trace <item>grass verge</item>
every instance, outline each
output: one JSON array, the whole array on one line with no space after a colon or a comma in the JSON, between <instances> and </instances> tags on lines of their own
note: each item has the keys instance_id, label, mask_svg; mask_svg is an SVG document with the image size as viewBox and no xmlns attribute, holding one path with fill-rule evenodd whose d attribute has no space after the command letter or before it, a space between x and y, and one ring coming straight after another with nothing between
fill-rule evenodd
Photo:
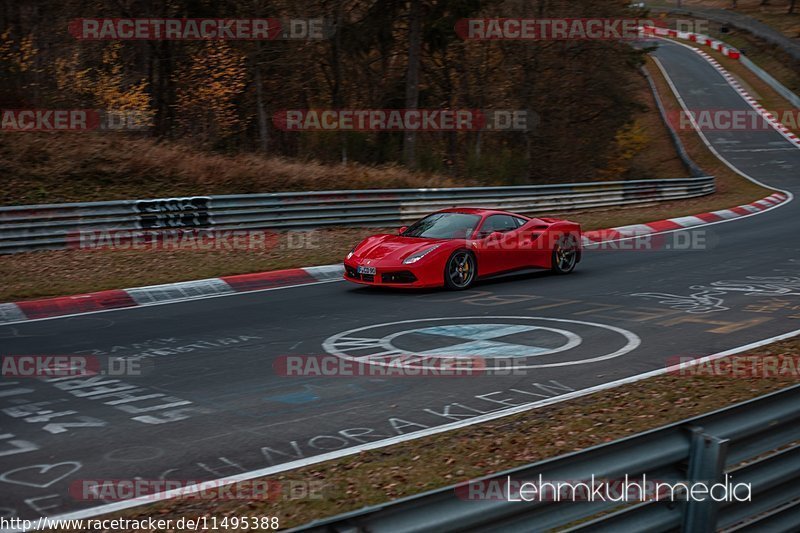
<instances>
[{"instance_id":1,"label":"grass verge","mask_svg":"<svg viewBox=\"0 0 800 533\"><path fill-rule=\"evenodd\" d=\"M0 190L0 205L11 205L223 194L243 194L288 191L382 188L450 187L506 184L497 174L481 179L411 171L399 165L323 164L315 161L291 160L252 153L225 154L210 152L182 142L156 140L118 133L17 133L0 133L0 171L3 177L3 186ZM611 180L630 175L641 179L682 177L685 172L664 128L659 123L645 80L634 78L637 82L630 87L631 92L643 106L633 116L631 130L617 131L616 146L608 155L614 163L609 169L599 170L595 179ZM570 176L554 176L552 181L570 181Z\"/></svg>"},{"instance_id":2,"label":"grass verge","mask_svg":"<svg viewBox=\"0 0 800 533\"><path fill-rule=\"evenodd\" d=\"M160 142L147 138L138 138L123 134L68 133L0 133L0 169L4 180L0 195L0 205L11 205L186 196L220 194L243 194L288 191L379 188L453 187L480 184L474 180L456 179L441 175L410 171L398 165L371 167L356 164L328 165L313 161L294 161L248 153L228 155L205 151L182 142Z\"/></svg>"},{"instance_id":3,"label":"grass verge","mask_svg":"<svg viewBox=\"0 0 800 533\"><path fill-rule=\"evenodd\" d=\"M281 527L291 527L314 520L461 482L604 443L705 413L797 384L797 376L783 375L769 378L701 375L667 374L482 424L314 465L263 479L285 487L291 482L314 482L322 487L321 498L299 498L277 497L270 501L238 501L215 499L175 499L112 514L116 517L143 519L149 516L176 519L183 517L194 519L203 516L278 516ZM800 353L800 340L796 337L739 355L797 357ZM720 367L731 365L731 358L725 358Z\"/></svg>"}]
</instances>

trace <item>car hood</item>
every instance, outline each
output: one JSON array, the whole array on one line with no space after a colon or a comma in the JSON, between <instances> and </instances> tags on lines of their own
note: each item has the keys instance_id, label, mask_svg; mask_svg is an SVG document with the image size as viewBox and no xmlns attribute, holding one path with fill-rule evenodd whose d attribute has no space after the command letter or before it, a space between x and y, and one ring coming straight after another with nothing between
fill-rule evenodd
<instances>
[{"instance_id":1,"label":"car hood","mask_svg":"<svg viewBox=\"0 0 800 533\"><path fill-rule=\"evenodd\" d=\"M383 235L376 235L366 239L356 247L353 258L359 260L382 261L401 261L413 253L444 241L437 239L414 238L387 234Z\"/></svg>"}]
</instances>

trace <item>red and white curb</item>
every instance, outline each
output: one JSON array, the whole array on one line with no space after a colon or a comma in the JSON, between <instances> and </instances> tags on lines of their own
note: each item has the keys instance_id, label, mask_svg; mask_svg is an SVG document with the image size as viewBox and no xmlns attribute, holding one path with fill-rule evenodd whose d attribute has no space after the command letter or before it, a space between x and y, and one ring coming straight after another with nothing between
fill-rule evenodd
<instances>
[{"instance_id":1,"label":"red and white curb","mask_svg":"<svg viewBox=\"0 0 800 533\"><path fill-rule=\"evenodd\" d=\"M587 246L606 241L632 237L642 236L650 234L689 228L751 215L774 207L788 200L788 195L778 192L752 203L726 209L689 216L678 217L642 224L637 224L600 230L588 231L583 233L583 245Z\"/></svg>"},{"instance_id":2,"label":"red and white curb","mask_svg":"<svg viewBox=\"0 0 800 533\"><path fill-rule=\"evenodd\" d=\"M249 274L236 275L192 281L126 289L109 290L77 295L0 304L0 324L149 305L219 296L235 293L258 291L337 280L341 279L343 272L342 264L337 264ZM789 199L787 194L775 193L759 201L729 209L641 224L585 232L583 236L584 245L666 231L670 231L747 216L775 207Z\"/></svg>"},{"instance_id":3,"label":"red and white curb","mask_svg":"<svg viewBox=\"0 0 800 533\"><path fill-rule=\"evenodd\" d=\"M700 49L689 47L709 62L742 97L752 107L777 131L791 142L800 148L800 138L784 125L771 113L758 103L726 69L714 58ZM700 44L704 44L732 59L740 59L741 55L738 50L720 41L715 40L705 35L650 26L645 26L641 28L645 34L687 40Z\"/></svg>"},{"instance_id":4,"label":"red and white curb","mask_svg":"<svg viewBox=\"0 0 800 533\"><path fill-rule=\"evenodd\" d=\"M684 32L670 29L651 26L643 26L642 29L645 34L666 37L676 38L689 41L708 46L715 50L720 52L724 55L733 59L740 59L741 55L739 50L729 46L725 43L714 39L706 35L689 32Z\"/></svg>"},{"instance_id":5,"label":"red and white curb","mask_svg":"<svg viewBox=\"0 0 800 533\"><path fill-rule=\"evenodd\" d=\"M744 88L718 61L708 54L698 49L693 50L705 59L718 71L740 96L764 118L770 125L773 128L798 147L800 147L800 138L782 123L771 113L758 103Z\"/></svg>"},{"instance_id":6,"label":"red and white curb","mask_svg":"<svg viewBox=\"0 0 800 533\"><path fill-rule=\"evenodd\" d=\"M60 316L141 306L203 298L242 292L248 292L341 279L343 271L342 264L321 266L228 276L192 281L116 290L109 290L76 295L0 304L0 324Z\"/></svg>"}]
</instances>

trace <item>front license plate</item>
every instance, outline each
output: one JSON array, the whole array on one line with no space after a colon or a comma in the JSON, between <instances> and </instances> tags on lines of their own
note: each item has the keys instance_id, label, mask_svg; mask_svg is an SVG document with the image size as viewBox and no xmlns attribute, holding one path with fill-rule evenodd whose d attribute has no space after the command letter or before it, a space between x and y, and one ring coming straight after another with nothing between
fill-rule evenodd
<instances>
[{"instance_id":1,"label":"front license plate","mask_svg":"<svg viewBox=\"0 0 800 533\"><path fill-rule=\"evenodd\" d=\"M358 274L376 275L376 269L375 267L363 266L358 266L357 269Z\"/></svg>"}]
</instances>

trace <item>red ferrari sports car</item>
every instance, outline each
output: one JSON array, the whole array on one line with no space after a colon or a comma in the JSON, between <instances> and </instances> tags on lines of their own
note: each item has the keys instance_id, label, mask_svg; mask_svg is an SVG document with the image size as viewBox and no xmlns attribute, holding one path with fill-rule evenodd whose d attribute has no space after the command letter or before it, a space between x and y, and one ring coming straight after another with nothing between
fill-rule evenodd
<instances>
[{"instance_id":1,"label":"red ferrari sports car","mask_svg":"<svg viewBox=\"0 0 800 533\"><path fill-rule=\"evenodd\" d=\"M353 248L344 259L345 280L366 285L394 287L445 287L456 290L469 288L477 279L517 270L535 268L550 269L559 275L572 272L581 257L581 231L579 223L549 218L533 218L503 211L475 208L450 208L430 214L409 227L402 227L396 235L380 234L369 237Z\"/></svg>"}]
</instances>

